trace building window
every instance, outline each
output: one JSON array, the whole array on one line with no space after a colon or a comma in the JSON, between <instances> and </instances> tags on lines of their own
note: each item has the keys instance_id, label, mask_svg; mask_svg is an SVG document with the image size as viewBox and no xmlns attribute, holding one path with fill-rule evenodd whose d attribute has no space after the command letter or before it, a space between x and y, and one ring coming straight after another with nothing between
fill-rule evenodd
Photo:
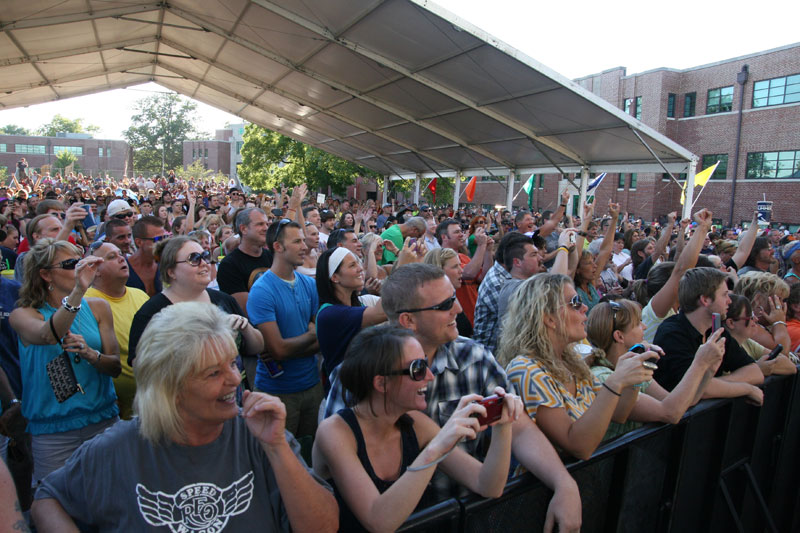
<instances>
[{"instance_id":1,"label":"building window","mask_svg":"<svg viewBox=\"0 0 800 533\"><path fill-rule=\"evenodd\" d=\"M241 149L243 145L243 142L241 141L237 141L236 144L236 153L238 156L241 152Z\"/></svg>"},{"instance_id":2,"label":"building window","mask_svg":"<svg viewBox=\"0 0 800 533\"><path fill-rule=\"evenodd\" d=\"M0 152L4 152L3 153L7 152L7 145L5 144L0 144Z\"/></svg>"},{"instance_id":3,"label":"building window","mask_svg":"<svg viewBox=\"0 0 800 533\"><path fill-rule=\"evenodd\" d=\"M111 157L111 148L106 148L105 151L105 156L107 157Z\"/></svg>"},{"instance_id":4,"label":"building window","mask_svg":"<svg viewBox=\"0 0 800 533\"><path fill-rule=\"evenodd\" d=\"M686 93L684 97L684 108L683 117L691 117L695 116L696 92L692 92L690 93Z\"/></svg>"},{"instance_id":5,"label":"building window","mask_svg":"<svg viewBox=\"0 0 800 533\"><path fill-rule=\"evenodd\" d=\"M747 162L746 178L752 179L765 178L771 179L774 178L781 179L792 178L796 179L800 178L800 151L782 151L778 152L762 152L748 153Z\"/></svg>"},{"instance_id":6,"label":"building window","mask_svg":"<svg viewBox=\"0 0 800 533\"><path fill-rule=\"evenodd\" d=\"M728 112L732 110L733 86L726 87L708 90L708 97L707 101L706 114L711 114L723 112Z\"/></svg>"},{"instance_id":7,"label":"building window","mask_svg":"<svg viewBox=\"0 0 800 533\"><path fill-rule=\"evenodd\" d=\"M642 98L642 96L635 97L635 115L634 115L637 120L641 120L642 114Z\"/></svg>"},{"instance_id":8,"label":"building window","mask_svg":"<svg viewBox=\"0 0 800 533\"><path fill-rule=\"evenodd\" d=\"M196 159L197 155L196 157L196 148L193 148L192 154L192 158L193 160Z\"/></svg>"},{"instance_id":9,"label":"building window","mask_svg":"<svg viewBox=\"0 0 800 533\"><path fill-rule=\"evenodd\" d=\"M726 179L728 159L728 154L709 154L702 157L702 166L701 171L712 166L719 160L719 165L711 177L711 179L717 179L722 180Z\"/></svg>"},{"instance_id":10,"label":"building window","mask_svg":"<svg viewBox=\"0 0 800 533\"><path fill-rule=\"evenodd\" d=\"M543 189L544 187L544 174L540 174L539 177L539 189Z\"/></svg>"},{"instance_id":11,"label":"building window","mask_svg":"<svg viewBox=\"0 0 800 533\"><path fill-rule=\"evenodd\" d=\"M15 146L15 150L17 153L32 154L40 154L44 155L46 152L46 147L43 145L17 144Z\"/></svg>"},{"instance_id":12,"label":"building window","mask_svg":"<svg viewBox=\"0 0 800 533\"><path fill-rule=\"evenodd\" d=\"M635 190L637 186L637 173L631 173L629 179L629 189L631 190Z\"/></svg>"},{"instance_id":13,"label":"building window","mask_svg":"<svg viewBox=\"0 0 800 533\"><path fill-rule=\"evenodd\" d=\"M687 173L682 173L675 175L674 173L673 176L680 181L684 181L687 177ZM667 173L662 173L662 180L667 181L671 180L670 175Z\"/></svg>"},{"instance_id":14,"label":"building window","mask_svg":"<svg viewBox=\"0 0 800 533\"><path fill-rule=\"evenodd\" d=\"M83 156L83 147L77 146L53 146L53 154L57 154L63 151L69 152L76 156Z\"/></svg>"},{"instance_id":15,"label":"building window","mask_svg":"<svg viewBox=\"0 0 800 533\"><path fill-rule=\"evenodd\" d=\"M208 148L205 148L204 151L204 157L208 157Z\"/></svg>"},{"instance_id":16,"label":"building window","mask_svg":"<svg viewBox=\"0 0 800 533\"><path fill-rule=\"evenodd\" d=\"M668 96L667 117L671 118L675 118L675 107L676 95L672 93L669 93Z\"/></svg>"},{"instance_id":17,"label":"building window","mask_svg":"<svg viewBox=\"0 0 800 533\"><path fill-rule=\"evenodd\" d=\"M103 147L99 147L98 150L98 157L103 157Z\"/></svg>"},{"instance_id":18,"label":"building window","mask_svg":"<svg viewBox=\"0 0 800 533\"><path fill-rule=\"evenodd\" d=\"M800 74L796 74L791 76L759 81L754 83L753 104L753 108L800 102Z\"/></svg>"},{"instance_id":19,"label":"building window","mask_svg":"<svg viewBox=\"0 0 800 533\"><path fill-rule=\"evenodd\" d=\"M623 190L625 187L625 174L621 172L618 176L618 190Z\"/></svg>"},{"instance_id":20,"label":"building window","mask_svg":"<svg viewBox=\"0 0 800 533\"><path fill-rule=\"evenodd\" d=\"M633 99L629 98L624 100L624 111L627 115L631 113L631 108L633 103Z\"/></svg>"}]
</instances>

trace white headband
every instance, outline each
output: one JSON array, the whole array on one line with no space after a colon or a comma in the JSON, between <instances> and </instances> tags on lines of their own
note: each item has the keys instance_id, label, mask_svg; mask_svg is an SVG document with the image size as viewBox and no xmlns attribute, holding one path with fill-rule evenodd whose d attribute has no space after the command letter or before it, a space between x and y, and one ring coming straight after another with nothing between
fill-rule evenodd
<instances>
[{"instance_id":1,"label":"white headband","mask_svg":"<svg viewBox=\"0 0 800 533\"><path fill-rule=\"evenodd\" d=\"M337 270L341 263L348 254L355 256L351 251L343 247L337 247L335 251L330 255L328 261L329 275L329 279L331 279L335 272Z\"/></svg>"}]
</instances>

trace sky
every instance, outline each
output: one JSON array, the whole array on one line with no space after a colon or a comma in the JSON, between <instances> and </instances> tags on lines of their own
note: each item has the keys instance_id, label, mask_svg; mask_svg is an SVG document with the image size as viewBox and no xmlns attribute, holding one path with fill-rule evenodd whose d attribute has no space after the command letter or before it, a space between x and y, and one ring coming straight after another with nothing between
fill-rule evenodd
<instances>
[{"instance_id":1,"label":"sky","mask_svg":"<svg viewBox=\"0 0 800 533\"><path fill-rule=\"evenodd\" d=\"M565 76L573 79L622 65L632 74L661 67L685 69L798 42L797 21L800 17L800 2L789 0L763 0L755 4L731 2L725 3L691 0L633 3L628 0L606 0L602 1L570 0L543 2L532 0L436 0L442 7ZM59 114L101 127L96 138L121 139L122 133L129 125L136 101L157 91L167 91L153 82L135 87L0 112L0 126L16 124L33 130ZM241 122L238 117L198 102L199 130L211 133L229 123Z\"/></svg>"}]
</instances>

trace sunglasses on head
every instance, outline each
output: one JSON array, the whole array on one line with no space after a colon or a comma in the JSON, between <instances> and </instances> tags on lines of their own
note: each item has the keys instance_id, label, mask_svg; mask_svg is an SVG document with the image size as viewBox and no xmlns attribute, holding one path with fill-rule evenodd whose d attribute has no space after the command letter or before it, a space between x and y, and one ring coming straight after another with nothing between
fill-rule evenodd
<instances>
[{"instance_id":1,"label":"sunglasses on head","mask_svg":"<svg viewBox=\"0 0 800 533\"><path fill-rule=\"evenodd\" d=\"M412 313L426 311L430 310L439 311L448 311L452 309L454 304L456 300L456 296L454 292L453 296L447 299L440 303L433 306L423 308L409 309L399 310L398 313Z\"/></svg>"},{"instance_id":2,"label":"sunglasses on head","mask_svg":"<svg viewBox=\"0 0 800 533\"><path fill-rule=\"evenodd\" d=\"M392 371L386 374L386 376L394 376L398 375L403 376L409 376L414 381L423 381L427 373L428 365L427 360L423 359L416 359L411 362L409 368L405 369Z\"/></svg>"},{"instance_id":3,"label":"sunglasses on head","mask_svg":"<svg viewBox=\"0 0 800 533\"><path fill-rule=\"evenodd\" d=\"M618 302L614 301L609 301L608 303L612 310L613 315L612 316L612 334L617 328L617 313L623 308Z\"/></svg>"},{"instance_id":4,"label":"sunglasses on head","mask_svg":"<svg viewBox=\"0 0 800 533\"><path fill-rule=\"evenodd\" d=\"M188 256L186 260L176 261L176 264L183 263L187 263L195 267L199 266L202 262L211 263L211 255L209 251L204 251L202 252L193 252Z\"/></svg>"},{"instance_id":5,"label":"sunglasses on head","mask_svg":"<svg viewBox=\"0 0 800 533\"><path fill-rule=\"evenodd\" d=\"M66 270L74 270L80 259L72 258L71 259L67 259L55 264L56 265L49 265L42 268L46 269L51 269L60 268Z\"/></svg>"}]
</instances>

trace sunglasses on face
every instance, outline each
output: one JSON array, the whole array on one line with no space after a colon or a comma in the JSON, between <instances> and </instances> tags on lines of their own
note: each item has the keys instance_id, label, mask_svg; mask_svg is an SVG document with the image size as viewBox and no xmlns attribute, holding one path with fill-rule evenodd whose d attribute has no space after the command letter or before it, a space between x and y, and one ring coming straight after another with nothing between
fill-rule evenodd
<instances>
[{"instance_id":1,"label":"sunglasses on face","mask_svg":"<svg viewBox=\"0 0 800 533\"><path fill-rule=\"evenodd\" d=\"M74 270L80 259L72 258L71 259L67 259L60 262L54 265L49 265L42 268L46 269L54 269L59 268L65 270Z\"/></svg>"},{"instance_id":2,"label":"sunglasses on face","mask_svg":"<svg viewBox=\"0 0 800 533\"><path fill-rule=\"evenodd\" d=\"M112 215L114 216L111 217L119 220L131 217L133 216L133 213L131 212L127 213L123 213Z\"/></svg>"},{"instance_id":3,"label":"sunglasses on face","mask_svg":"<svg viewBox=\"0 0 800 533\"><path fill-rule=\"evenodd\" d=\"M751 321L754 322L758 319L757 318L754 313L753 315L751 312L751 315L746 317L732 318L731 320L735 322L741 321L745 321L745 326L749 325Z\"/></svg>"},{"instance_id":4,"label":"sunglasses on face","mask_svg":"<svg viewBox=\"0 0 800 533\"><path fill-rule=\"evenodd\" d=\"M201 252L193 252L188 256L186 260L176 261L176 264L183 263L187 263L195 267L199 266L203 262L207 263L207 264L211 262L211 255L209 251L205 251Z\"/></svg>"},{"instance_id":5,"label":"sunglasses on face","mask_svg":"<svg viewBox=\"0 0 800 533\"><path fill-rule=\"evenodd\" d=\"M411 362L408 369L397 370L389 372L386 376L394 376L398 375L403 376L409 376L414 381L423 381L427 373L428 365L427 360L423 359L416 359Z\"/></svg>"},{"instance_id":6,"label":"sunglasses on face","mask_svg":"<svg viewBox=\"0 0 800 533\"><path fill-rule=\"evenodd\" d=\"M409 309L399 310L398 313L412 313L426 311L430 310L439 311L448 311L452 309L454 304L456 300L456 296L454 292L453 296L447 299L440 303L433 306L423 308Z\"/></svg>"},{"instance_id":7,"label":"sunglasses on face","mask_svg":"<svg viewBox=\"0 0 800 533\"><path fill-rule=\"evenodd\" d=\"M169 238L173 235L170 233L166 233L166 234L158 236L152 237L141 237L142 240L147 240L152 241L156 243Z\"/></svg>"},{"instance_id":8,"label":"sunglasses on face","mask_svg":"<svg viewBox=\"0 0 800 533\"><path fill-rule=\"evenodd\" d=\"M576 310L580 310L582 308L583 304L578 294L576 294L566 303L571 307Z\"/></svg>"}]
</instances>

